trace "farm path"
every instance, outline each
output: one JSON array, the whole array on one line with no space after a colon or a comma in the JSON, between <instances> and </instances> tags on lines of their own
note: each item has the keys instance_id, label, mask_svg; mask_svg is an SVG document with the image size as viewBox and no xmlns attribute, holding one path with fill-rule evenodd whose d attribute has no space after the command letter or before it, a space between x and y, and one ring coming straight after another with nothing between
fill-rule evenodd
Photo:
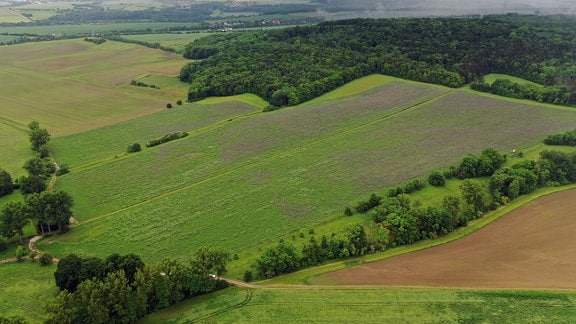
<instances>
[{"instance_id":1,"label":"farm path","mask_svg":"<svg viewBox=\"0 0 576 324\"><path fill-rule=\"evenodd\" d=\"M305 143L301 145L255 161L250 162L198 181L181 186L141 201L124 207L111 212L100 215L80 222L73 227L75 227L94 222L117 214L135 208L180 192L221 178L225 176L249 169L270 161L277 159L289 158L297 151L304 150L312 146L320 144L336 137L344 135L361 130L384 121L411 110L413 110L435 101L439 100L453 93L455 90L449 90L438 95L427 98L406 107L388 115L382 117L360 125L348 128L336 133L331 134L322 138ZM213 129L213 125L206 127L208 132ZM240 116L239 117L247 118L250 116Z\"/></svg>"}]
</instances>

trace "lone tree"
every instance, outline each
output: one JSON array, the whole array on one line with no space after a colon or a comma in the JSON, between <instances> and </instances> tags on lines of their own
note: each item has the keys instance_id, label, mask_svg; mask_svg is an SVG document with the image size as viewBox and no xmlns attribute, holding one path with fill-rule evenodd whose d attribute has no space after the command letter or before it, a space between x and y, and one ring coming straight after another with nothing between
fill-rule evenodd
<instances>
[{"instance_id":1,"label":"lone tree","mask_svg":"<svg viewBox=\"0 0 576 324\"><path fill-rule=\"evenodd\" d=\"M46 129L42 129L37 121L32 121L28 126L30 130L30 134L29 137L33 151L40 153L43 147L48 143L50 139L50 135Z\"/></svg>"},{"instance_id":2,"label":"lone tree","mask_svg":"<svg viewBox=\"0 0 576 324\"><path fill-rule=\"evenodd\" d=\"M19 237L20 244L24 243L22 239L24 233L23 232L24 227L28 224L29 220L29 214L25 204L18 202L9 202L5 206L0 213L0 234L9 238L18 235Z\"/></svg>"}]
</instances>

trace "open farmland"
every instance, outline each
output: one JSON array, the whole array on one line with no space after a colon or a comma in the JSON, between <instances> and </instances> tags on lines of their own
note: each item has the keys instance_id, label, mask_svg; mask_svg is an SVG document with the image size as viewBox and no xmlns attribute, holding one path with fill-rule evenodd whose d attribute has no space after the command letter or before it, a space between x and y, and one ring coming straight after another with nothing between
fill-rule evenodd
<instances>
[{"instance_id":1,"label":"open farmland","mask_svg":"<svg viewBox=\"0 0 576 324\"><path fill-rule=\"evenodd\" d=\"M467 237L442 245L340 271L333 272L311 280L315 283L328 282L340 285L379 285L402 286L460 287L575 289L576 285L574 274L576 270L576 246L573 239L573 234L576 228L573 216L576 212L576 190L567 190L539 198L513 211Z\"/></svg>"},{"instance_id":2,"label":"open farmland","mask_svg":"<svg viewBox=\"0 0 576 324\"><path fill-rule=\"evenodd\" d=\"M57 188L73 193L76 202L75 213L81 224L63 237L42 242L41 248L58 255L73 253L104 256L112 250L122 253L134 252L152 260L167 256L186 257L190 250L207 245L225 248L244 256L254 255L259 247L339 217L344 206L353 204L373 192L449 165L468 152L478 152L487 146L507 151L533 144L549 133L572 128L576 120L574 110L507 101L415 83L395 80L360 95L236 119L204 132L123 158L100 163L62 177ZM96 131L88 137L98 137Z\"/></svg>"},{"instance_id":3,"label":"open farmland","mask_svg":"<svg viewBox=\"0 0 576 324\"><path fill-rule=\"evenodd\" d=\"M49 130L53 136L60 136L105 126L164 109L167 102L185 98L185 87L181 87L182 93L181 98L173 98L174 93L166 89L158 90L129 86L130 81L147 75L177 75L184 60L176 55L135 45L112 42L97 45L80 40L67 40L55 42L30 43L0 48L0 94L2 98L2 117L24 127L33 118Z\"/></svg>"},{"instance_id":4,"label":"open farmland","mask_svg":"<svg viewBox=\"0 0 576 324\"><path fill-rule=\"evenodd\" d=\"M23 16L19 13L11 9L12 8L4 7L0 6L0 23L11 23L26 22L30 20L25 17Z\"/></svg>"},{"instance_id":5,"label":"open farmland","mask_svg":"<svg viewBox=\"0 0 576 324\"><path fill-rule=\"evenodd\" d=\"M572 292L514 291L488 291L441 289L409 289L391 288L383 289L367 288L363 289L323 288L244 289L230 288L216 293L187 301L153 314L145 318L141 323L175 322L181 323L190 322L246 323L297 323L320 322L399 323L419 323L484 322L495 323L528 322L565 323L576 316L576 310L573 306L576 301L576 294Z\"/></svg>"}]
</instances>

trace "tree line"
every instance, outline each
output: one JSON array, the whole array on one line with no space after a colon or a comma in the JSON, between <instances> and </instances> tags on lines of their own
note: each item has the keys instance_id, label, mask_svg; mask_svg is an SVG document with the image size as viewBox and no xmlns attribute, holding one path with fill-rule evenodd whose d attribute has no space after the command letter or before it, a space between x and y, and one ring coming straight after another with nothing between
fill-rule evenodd
<instances>
[{"instance_id":1,"label":"tree line","mask_svg":"<svg viewBox=\"0 0 576 324\"><path fill-rule=\"evenodd\" d=\"M185 57L200 59L183 66L179 76L181 80L190 83L189 102L212 96L225 96L246 93L255 93L277 107L299 104L321 95L350 81L369 74L378 73L453 87L459 87L490 73L504 73L520 77L545 85L567 88L554 100L576 104L576 79L574 72L576 68L571 56L576 40L576 22L569 18L507 15L465 19L443 18L399 19L356 19L322 23L314 26L303 26L274 30L217 34L199 39L188 45L184 53Z\"/></svg>"},{"instance_id":2,"label":"tree line","mask_svg":"<svg viewBox=\"0 0 576 324\"><path fill-rule=\"evenodd\" d=\"M32 151L36 153L34 157L26 161L23 167L27 172L28 176L23 176L14 183L9 173L4 170L0 169L0 196L13 193L15 189L19 189L24 196L24 201L12 201L6 204L0 211L0 234L7 239L18 235L20 244L23 244L24 229L31 221L35 221L37 231L42 234L56 230L63 231L68 230L69 220L72 215L73 198L63 191L48 192L46 182L54 174L62 175L68 171L66 166L57 170L49 155L48 143L51 137L49 133L45 128L41 128L37 120L28 124L29 132L29 139Z\"/></svg>"},{"instance_id":3,"label":"tree line","mask_svg":"<svg viewBox=\"0 0 576 324\"><path fill-rule=\"evenodd\" d=\"M299 250L291 242L282 241L277 245L266 250L253 264L252 268L260 278L268 278L281 274L292 272L304 267L316 265L329 260L340 259L367 254L428 239L435 239L467 225L470 221L480 218L487 212L507 204L522 195L531 193L539 188L564 185L576 182L576 154L553 150L542 150L539 160L525 160L508 167L502 167L507 157L494 149L489 148L482 151L480 156L469 154L463 157L459 163L444 170L434 170L428 177L428 183L435 186L443 186L446 179L456 177L462 180L458 193L445 196L440 203L426 206L419 201L411 201L409 193L422 189L427 184L419 179L411 180L402 185L390 188L383 197L373 193L368 200L359 202L355 208L356 212L366 214L374 221L370 224L359 224L350 226L342 233L334 233L330 236L323 235L319 241L314 236ZM252 270L245 272L245 279L252 279L253 275ZM350 207L346 207L344 214L350 216L354 213Z\"/></svg>"},{"instance_id":4,"label":"tree line","mask_svg":"<svg viewBox=\"0 0 576 324\"><path fill-rule=\"evenodd\" d=\"M496 79L491 85L485 82L482 77L470 84L471 88L478 91L491 93L496 95L519 99L523 99L552 104L561 105L574 105L574 92L569 90L567 86L544 86L533 84L520 84L507 79Z\"/></svg>"},{"instance_id":5,"label":"tree line","mask_svg":"<svg viewBox=\"0 0 576 324\"><path fill-rule=\"evenodd\" d=\"M138 255L131 254L125 255L113 254L103 260L95 257L84 258L74 255L69 255L61 260L54 275L56 284L61 291L55 299L47 304L48 319L46 323L133 323L150 313L177 303L187 298L212 292L227 287L227 283L216 278L223 273L230 256L227 252L209 248L201 248L194 253L192 260L188 264L172 259L165 259L155 264L145 264Z\"/></svg>"}]
</instances>

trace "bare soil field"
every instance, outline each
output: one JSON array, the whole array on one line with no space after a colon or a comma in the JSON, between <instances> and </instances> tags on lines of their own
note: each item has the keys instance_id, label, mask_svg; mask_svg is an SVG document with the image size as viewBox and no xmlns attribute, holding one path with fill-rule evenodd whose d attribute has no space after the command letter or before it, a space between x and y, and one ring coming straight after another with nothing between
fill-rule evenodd
<instances>
[{"instance_id":1,"label":"bare soil field","mask_svg":"<svg viewBox=\"0 0 576 324\"><path fill-rule=\"evenodd\" d=\"M372 285L446 287L493 288L570 289L576 288L576 243L573 236L576 231L576 190L569 190L542 197L519 208L472 234L459 240L447 244L328 274L313 280L314 284L335 283L339 285Z\"/></svg>"}]
</instances>

